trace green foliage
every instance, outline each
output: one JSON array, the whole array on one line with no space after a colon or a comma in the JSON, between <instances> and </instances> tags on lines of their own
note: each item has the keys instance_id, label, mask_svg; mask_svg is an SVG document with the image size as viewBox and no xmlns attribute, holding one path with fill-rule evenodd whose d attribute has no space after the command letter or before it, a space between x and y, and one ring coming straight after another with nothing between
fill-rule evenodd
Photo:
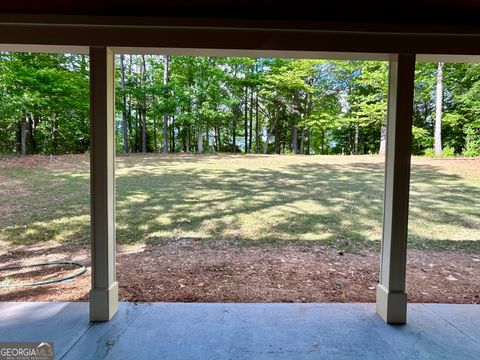
<instances>
[{"instance_id":1,"label":"green foliage","mask_svg":"<svg viewBox=\"0 0 480 360\"><path fill-rule=\"evenodd\" d=\"M455 152L454 148L450 147L445 147L442 149L442 153L441 157L453 157L455 156ZM423 151L423 155L427 157L438 157L435 153L434 149L432 148L428 148Z\"/></svg>"},{"instance_id":2,"label":"green foliage","mask_svg":"<svg viewBox=\"0 0 480 360\"><path fill-rule=\"evenodd\" d=\"M434 149L430 148L428 148L423 151L423 155L427 157L434 157L436 156L435 153Z\"/></svg>"},{"instance_id":3,"label":"green foliage","mask_svg":"<svg viewBox=\"0 0 480 360\"><path fill-rule=\"evenodd\" d=\"M228 58L180 56L170 57L166 83L164 83L165 56L123 55L116 58L117 68L116 100L117 130L116 151L161 151L165 135L168 152L199 151L199 140L204 152L214 151L322 154L376 154L384 144L381 134L386 125L388 78L388 63L371 61L334 61L258 58ZM84 55L13 53L0 53L0 153L19 153L23 150L28 154L86 152L89 147L88 57ZM444 98L442 124L442 146L467 156L479 155L480 81L480 66L468 64L444 64ZM416 68L412 148L412 154L429 154L433 144L433 128L435 113L436 63L417 63Z\"/></svg>"},{"instance_id":4,"label":"green foliage","mask_svg":"<svg viewBox=\"0 0 480 360\"><path fill-rule=\"evenodd\" d=\"M433 145L433 140L431 134L428 130L414 125L412 128L412 146L417 149L428 149L432 147Z\"/></svg>"},{"instance_id":5,"label":"green foliage","mask_svg":"<svg viewBox=\"0 0 480 360\"><path fill-rule=\"evenodd\" d=\"M454 148L450 147L444 147L442 150L442 157L453 157L455 156L455 152Z\"/></svg>"},{"instance_id":6,"label":"green foliage","mask_svg":"<svg viewBox=\"0 0 480 360\"><path fill-rule=\"evenodd\" d=\"M88 70L86 57L81 55L34 54L27 53L0 53L0 92L2 96L2 103L0 107L0 121L2 131L0 131L0 152L21 152L21 136L23 127L26 153L53 153L84 152L88 150L89 143L88 96Z\"/></svg>"},{"instance_id":7,"label":"green foliage","mask_svg":"<svg viewBox=\"0 0 480 360\"><path fill-rule=\"evenodd\" d=\"M473 124L470 126L465 128L465 132L466 136L466 145L464 150L462 154L465 156L480 156L480 124Z\"/></svg>"}]
</instances>

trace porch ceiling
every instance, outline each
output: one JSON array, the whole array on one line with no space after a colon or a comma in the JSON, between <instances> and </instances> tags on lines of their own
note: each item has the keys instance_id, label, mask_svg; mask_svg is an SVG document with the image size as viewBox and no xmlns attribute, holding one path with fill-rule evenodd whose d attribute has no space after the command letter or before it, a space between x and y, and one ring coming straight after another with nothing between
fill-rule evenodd
<instances>
[{"instance_id":1,"label":"porch ceiling","mask_svg":"<svg viewBox=\"0 0 480 360\"><path fill-rule=\"evenodd\" d=\"M40 2L36 0L24 0L20 2L3 2L0 6L0 13L24 15L23 22L32 14L45 16L54 15L49 21L62 22L58 15L74 17L86 17L90 23L106 22L102 17L118 18L118 23L125 24L123 16L134 16L145 19L150 18L149 22L155 21L152 17L161 16L165 18L188 18L198 20L214 19L235 20L258 20L262 23L273 21L331 23L350 28L364 26L393 29L394 24L397 30L403 27L430 26L432 32L445 32L453 27L458 31L470 31L474 28L478 29L478 14L480 10L480 2L473 0L400 0L395 1L373 0L360 1L356 0L298 0L293 4L269 0L246 0L238 1L206 0L194 1L190 0L162 1L137 0L134 5L127 0L105 1L101 2L94 0L52 0Z\"/></svg>"},{"instance_id":2,"label":"porch ceiling","mask_svg":"<svg viewBox=\"0 0 480 360\"><path fill-rule=\"evenodd\" d=\"M170 3L160 2L153 4L140 0L133 6L123 6L121 1L106 5L97 1L51 1L40 6L34 1L21 2L21 6L14 3L6 2L0 5L0 44L20 44L66 46L75 48L77 52L88 46L107 46L122 49L136 48L144 53L167 48L175 52L208 51L218 54L230 51L242 56L257 56L258 52L283 52L289 56L293 52L303 53L298 57L311 57L306 52L314 52L314 57L337 58L377 59L380 54L406 53L460 55L480 55L480 25L476 16L480 11L480 2L467 0L407 1L395 3L376 0L365 3L352 0L328 1L298 0L293 7L265 0L251 0L235 3L216 0L198 1L182 0ZM462 59L462 61L477 62L477 59ZM384 54L382 59L388 60Z\"/></svg>"}]
</instances>

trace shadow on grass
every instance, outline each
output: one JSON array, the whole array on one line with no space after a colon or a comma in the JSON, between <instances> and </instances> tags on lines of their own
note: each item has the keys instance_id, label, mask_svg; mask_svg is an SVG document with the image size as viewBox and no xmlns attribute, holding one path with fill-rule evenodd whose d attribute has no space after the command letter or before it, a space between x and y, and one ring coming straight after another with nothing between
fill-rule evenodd
<instances>
[{"instance_id":1,"label":"shadow on grass","mask_svg":"<svg viewBox=\"0 0 480 360\"><path fill-rule=\"evenodd\" d=\"M256 158L237 155L221 156L198 156L190 155L172 156L136 155L119 158L117 185L117 242L122 243L156 243L194 239L208 243L227 241L243 246L258 245L280 246L291 244L307 247L314 244L336 245L351 251L360 246L378 248L381 232L383 181L383 164L379 162L326 163L306 161L276 165L277 157L262 156L265 165L248 166ZM480 253L479 229L480 219L478 212L480 189L456 175L443 173L441 167L414 164L412 171L409 242L414 247L436 249L459 249ZM20 199L18 204L20 211L2 221L3 230L0 236L8 242L31 243L52 239L67 242L88 243L89 229L88 170L70 175L66 172L50 173L43 168L40 177L30 170L19 175L32 179L32 187L40 192L26 199Z\"/></svg>"}]
</instances>

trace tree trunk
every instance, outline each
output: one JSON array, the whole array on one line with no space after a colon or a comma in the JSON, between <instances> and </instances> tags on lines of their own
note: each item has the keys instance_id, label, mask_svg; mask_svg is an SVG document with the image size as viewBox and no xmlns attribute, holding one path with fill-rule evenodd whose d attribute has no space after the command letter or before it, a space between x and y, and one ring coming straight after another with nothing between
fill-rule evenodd
<instances>
[{"instance_id":1,"label":"tree trunk","mask_svg":"<svg viewBox=\"0 0 480 360\"><path fill-rule=\"evenodd\" d=\"M35 134L36 128L36 124L35 119L32 113L28 113L28 117L29 121L28 126L28 135L29 139L27 148L31 149L28 151L32 154L34 154L37 152L36 147ZM85 147L83 145L81 151L86 151Z\"/></svg>"},{"instance_id":2,"label":"tree trunk","mask_svg":"<svg viewBox=\"0 0 480 360\"><path fill-rule=\"evenodd\" d=\"M324 150L325 140L325 130L322 129L321 134L321 153L322 155L326 152Z\"/></svg>"},{"instance_id":3,"label":"tree trunk","mask_svg":"<svg viewBox=\"0 0 480 360\"><path fill-rule=\"evenodd\" d=\"M266 137L264 142L264 146L263 153L266 154L268 149L269 141L270 138L273 132L273 131L277 129L278 117L278 113L277 111L274 115L274 119L272 124L271 124L270 128L267 132ZM273 119L270 119L270 123L272 120ZM276 137L275 140L276 142ZM275 149L274 152L275 154Z\"/></svg>"},{"instance_id":4,"label":"tree trunk","mask_svg":"<svg viewBox=\"0 0 480 360\"><path fill-rule=\"evenodd\" d=\"M51 150L50 155L55 154L57 153L56 134L57 129L56 128L56 123L55 119L53 119L51 129Z\"/></svg>"},{"instance_id":5,"label":"tree trunk","mask_svg":"<svg viewBox=\"0 0 480 360\"><path fill-rule=\"evenodd\" d=\"M264 143L263 150L263 154L267 154L268 147L269 141L269 139L271 135L270 131L267 131L267 132ZM273 130L273 127L272 128Z\"/></svg>"},{"instance_id":6,"label":"tree trunk","mask_svg":"<svg viewBox=\"0 0 480 360\"><path fill-rule=\"evenodd\" d=\"M135 117L136 121L135 125L136 137L135 142L136 140L135 147L136 152L141 152L142 144L142 124L141 107L140 103L137 103L137 108L135 112Z\"/></svg>"},{"instance_id":7,"label":"tree trunk","mask_svg":"<svg viewBox=\"0 0 480 360\"><path fill-rule=\"evenodd\" d=\"M251 153L252 151L252 143L253 137L252 139L253 131L253 114L254 94L253 88L251 88L250 95L250 100L249 119L249 131L248 148L248 152Z\"/></svg>"},{"instance_id":8,"label":"tree trunk","mask_svg":"<svg viewBox=\"0 0 480 360\"><path fill-rule=\"evenodd\" d=\"M156 117L154 113L153 118L153 128L154 146L154 151L156 154L157 150L157 134Z\"/></svg>"},{"instance_id":9,"label":"tree trunk","mask_svg":"<svg viewBox=\"0 0 480 360\"><path fill-rule=\"evenodd\" d=\"M354 148L354 154L357 155L359 154L359 126L357 122L355 125Z\"/></svg>"},{"instance_id":10,"label":"tree trunk","mask_svg":"<svg viewBox=\"0 0 480 360\"><path fill-rule=\"evenodd\" d=\"M205 135L206 139L206 150L208 153L210 146L210 142L209 131L208 124L206 127L206 131Z\"/></svg>"},{"instance_id":11,"label":"tree trunk","mask_svg":"<svg viewBox=\"0 0 480 360\"><path fill-rule=\"evenodd\" d=\"M137 103L137 107L135 110L135 144L134 149L135 147L135 152L139 152L141 147L140 145L141 139L141 131L139 130L141 126L140 125L141 121L140 116L140 104Z\"/></svg>"},{"instance_id":12,"label":"tree trunk","mask_svg":"<svg viewBox=\"0 0 480 360\"><path fill-rule=\"evenodd\" d=\"M147 152L147 143L146 124L146 111L142 109L140 116L141 116L142 126L142 152L145 153Z\"/></svg>"},{"instance_id":13,"label":"tree trunk","mask_svg":"<svg viewBox=\"0 0 480 360\"><path fill-rule=\"evenodd\" d=\"M28 116L26 115L20 122L20 151L21 155L26 155L26 146L27 134Z\"/></svg>"},{"instance_id":14,"label":"tree trunk","mask_svg":"<svg viewBox=\"0 0 480 360\"><path fill-rule=\"evenodd\" d=\"M162 151L163 153L167 153L168 135L167 137L168 129L168 115L165 113L163 116L163 144ZM163 84L165 87L168 85L169 77L168 79L169 63L169 57L168 55L164 57L164 69Z\"/></svg>"},{"instance_id":15,"label":"tree trunk","mask_svg":"<svg viewBox=\"0 0 480 360\"><path fill-rule=\"evenodd\" d=\"M255 130L256 139L255 137L256 153L259 154L260 152L260 147L259 149L260 144L260 140L259 142L260 136L259 117L259 108L258 95L258 91L256 94L256 102L255 109L256 107L255 114L255 122L256 132Z\"/></svg>"},{"instance_id":16,"label":"tree trunk","mask_svg":"<svg viewBox=\"0 0 480 360\"><path fill-rule=\"evenodd\" d=\"M219 127L217 128L218 138L218 146L217 151L220 152L222 148L221 135L221 127Z\"/></svg>"},{"instance_id":17,"label":"tree trunk","mask_svg":"<svg viewBox=\"0 0 480 360\"><path fill-rule=\"evenodd\" d=\"M198 127L197 136L197 150L198 154L201 154L203 151L203 141L202 130L200 126Z\"/></svg>"},{"instance_id":18,"label":"tree trunk","mask_svg":"<svg viewBox=\"0 0 480 360\"><path fill-rule=\"evenodd\" d=\"M280 152L280 140L279 121L279 112L277 108L276 114L276 118L274 126L275 139L274 142L274 152L275 154L279 154Z\"/></svg>"},{"instance_id":19,"label":"tree trunk","mask_svg":"<svg viewBox=\"0 0 480 360\"><path fill-rule=\"evenodd\" d=\"M310 155L310 130L307 130L307 149L306 154L309 155Z\"/></svg>"},{"instance_id":20,"label":"tree trunk","mask_svg":"<svg viewBox=\"0 0 480 360\"><path fill-rule=\"evenodd\" d=\"M300 151L300 152L303 156L304 152L304 145L305 131L302 127L301 134Z\"/></svg>"},{"instance_id":21,"label":"tree trunk","mask_svg":"<svg viewBox=\"0 0 480 360\"><path fill-rule=\"evenodd\" d=\"M379 155L385 155L386 147L386 141L387 133L387 129L385 124L382 124L381 127L380 138L380 142Z\"/></svg>"},{"instance_id":22,"label":"tree trunk","mask_svg":"<svg viewBox=\"0 0 480 360\"><path fill-rule=\"evenodd\" d=\"M171 153L174 153L175 151L175 116L172 116L171 133Z\"/></svg>"},{"instance_id":23,"label":"tree trunk","mask_svg":"<svg viewBox=\"0 0 480 360\"><path fill-rule=\"evenodd\" d=\"M145 153L147 152L147 140L146 119L146 103L145 99L142 99L141 106L140 114L142 126L142 152ZM146 84L146 68L145 55L141 55L142 63L141 71L142 83L144 87Z\"/></svg>"},{"instance_id":24,"label":"tree trunk","mask_svg":"<svg viewBox=\"0 0 480 360\"><path fill-rule=\"evenodd\" d=\"M132 134L134 133L133 130L132 110L132 101L130 95L127 99L128 107L128 116L127 120L128 126L128 135L129 133L128 140L128 144L129 152L132 152L132 149L135 149L135 145L134 140Z\"/></svg>"},{"instance_id":25,"label":"tree trunk","mask_svg":"<svg viewBox=\"0 0 480 360\"><path fill-rule=\"evenodd\" d=\"M293 154L297 154L298 150L298 130L295 124L293 122L292 125L292 137L291 150Z\"/></svg>"},{"instance_id":26,"label":"tree trunk","mask_svg":"<svg viewBox=\"0 0 480 360\"><path fill-rule=\"evenodd\" d=\"M137 152L137 133L138 129L136 115L135 113L135 123L134 118L131 111L134 111L134 107L131 94L129 94L127 99L128 105L128 115L129 137L129 152ZM132 75L132 63L133 65L132 55L129 55L128 69L128 73L131 78ZM132 135L135 134L135 136Z\"/></svg>"},{"instance_id":27,"label":"tree trunk","mask_svg":"<svg viewBox=\"0 0 480 360\"><path fill-rule=\"evenodd\" d=\"M187 152L190 152L192 147L192 133L191 128L189 125L187 128Z\"/></svg>"},{"instance_id":28,"label":"tree trunk","mask_svg":"<svg viewBox=\"0 0 480 360\"><path fill-rule=\"evenodd\" d=\"M244 95L244 152L248 154L248 88L246 85Z\"/></svg>"},{"instance_id":29,"label":"tree trunk","mask_svg":"<svg viewBox=\"0 0 480 360\"><path fill-rule=\"evenodd\" d=\"M122 121L123 143L123 152L128 154L129 150L128 127L127 120L127 98L126 94L125 73L125 62L124 64L125 59L123 53L120 56L121 77L120 79L122 91Z\"/></svg>"},{"instance_id":30,"label":"tree trunk","mask_svg":"<svg viewBox=\"0 0 480 360\"><path fill-rule=\"evenodd\" d=\"M186 129L185 139L185 143L186 145L185 150L187 153L190 152L190 133L188 125Z\"/></svg>"},{"instance_id":31,"label":"tree trunk","mask_svg":"<svg viewBox=\"0 0 480 360\"><path fill-rule=\"evenodd\" d=\"M232 145L233 147L232 152L235 153L236 151L236 129L238 112L238 108L236 108L235 107L233 116L232 133Z\"/></svg>"},{"instance_id":32,"label":"tree trunk","mask_svg":"<svg viewBox=\"0 0 480 360\"><path fill-rule=\"evenodd\" d=\"M441 136L442 116L443 91L443 63L439 61L438 66L437 75L436 98L436 116L435 120L434 141L434 147L435 155L440 156L442 155L442 140Z\"/></svg>"}]
</instances>

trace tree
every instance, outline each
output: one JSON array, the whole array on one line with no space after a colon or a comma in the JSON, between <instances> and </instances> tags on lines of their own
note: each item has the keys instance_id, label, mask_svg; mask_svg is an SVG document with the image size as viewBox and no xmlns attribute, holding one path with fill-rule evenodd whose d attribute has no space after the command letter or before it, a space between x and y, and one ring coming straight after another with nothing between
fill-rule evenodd
<instances>
[{"instance_id":1,"label":"tree","mask_svg":"<svg viewBox=\"0 0 480 360\"><path fill-rule=\"evenodd\" d=\"M124 56L122 53L120 56L120 70L121 68L120 75L121 73L120 79L121 85L122 107L122 122L123 144L123 149L124 153L128 153L129 151L128 131L127 118L127 101L126 86L125 65Z\"/></svg>"},{"instance_id":2,"label":"tree","mask_svg":"<svg viewBox=\"0 0 480 360\"><path fill-rule=\"evenodd\" d=\"M88 71L84 55L15 53L0 53L0 92L2 99L0 106L0 152L17 152L23 154L31 154L40 153L53 154L69 152L83 152L87 150L89 145L88 94Z\"/></svg>"},{"instance_id":3,"label":"tree","mask_svg":"<svg viewBox=\"0 0 480 360\"><path fill-rule=\"evenodd\" d=\"M162 152L195 151L199 153L212 151L309 154L354 154L383 153L385 149L388 63L372 61L330 61L264 58L229 58L173 56L118 55L117 62L116 102L117 106L117 150L125 152L157 152L157 143L161 142ZM0 152L22 154L84 152L89 148L88 91L88 60L87 55L56 54L0 53ZM458 64L417 63L415 81L412 153L421 154L435 146L438 154L443 147L468 156L480 154L480 65Z\"/></svg>"},{"instance_id":4,"label":"tree","mask_svg":"<svg viewBox=\"0 0 480 360\"><path fill-rule=\"evenodd\" d=\"M165 110L163 117L163 142L162 151L163 153L167 153L168 149L168 119L168 115ZM167 91L168 81L169 61L169 57L167 54L164 58L164 67L163 84L165 88L165 91Z\"/></svg>"},{"instance_id":5,"label":"tree","mask_svg":"<svg viewBox=\"0 0 480 360\"><path fill-rule=\"evenodd\" d=\"M443 91L443 63L439 61L438 66L437 74L436 97L436 113L435 122L434 143L434 147L435 155L440 156L442 155L442 140L441 136L442 118Z\"/></svg>"}]
</instances>

